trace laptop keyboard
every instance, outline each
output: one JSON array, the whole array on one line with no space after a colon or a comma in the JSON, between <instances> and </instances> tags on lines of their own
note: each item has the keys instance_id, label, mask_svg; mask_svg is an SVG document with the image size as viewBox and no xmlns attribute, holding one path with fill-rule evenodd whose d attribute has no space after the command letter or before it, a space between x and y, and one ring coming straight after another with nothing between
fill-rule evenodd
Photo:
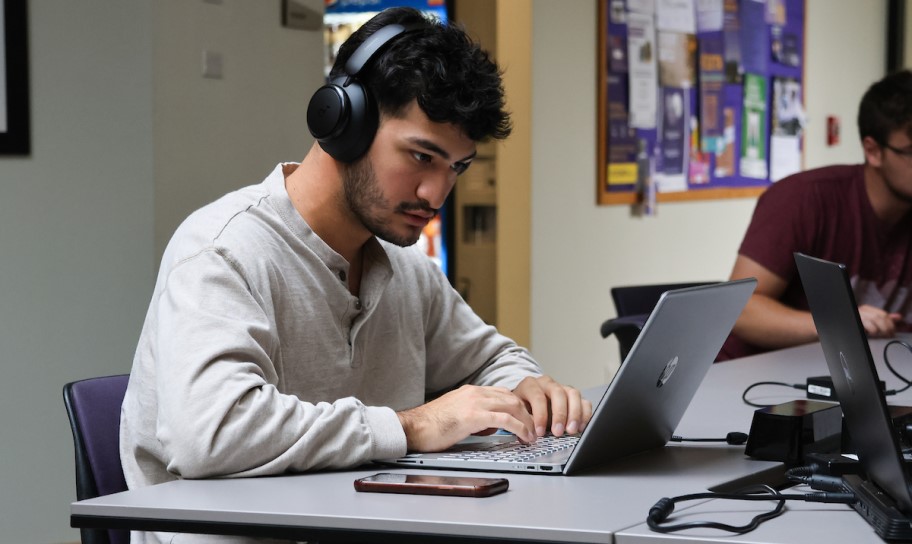
<instances>
[{"instance_id":1,"label":"laptop keyboard","mask_svg":"<svg viewBox=\"0 0 912 544\"><path fill-rule=\"evenodd\" d=\"M443 455L442 458L465 460L476 460L510 462L523 462L573 448L579 440L579 435L565 435L560 437L548 436L539 438L534 444L525 444L518 441L502 443L484 444L472 444L471 451L457 451Z\"/></svg>"}]
</instances>

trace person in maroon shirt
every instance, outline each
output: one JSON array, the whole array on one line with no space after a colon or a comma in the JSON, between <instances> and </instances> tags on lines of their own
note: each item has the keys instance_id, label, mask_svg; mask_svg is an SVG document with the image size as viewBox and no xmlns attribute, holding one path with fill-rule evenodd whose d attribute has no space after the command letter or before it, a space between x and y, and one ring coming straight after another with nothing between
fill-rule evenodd
<instances>
[{"instance_id":1,"label":"person in maroon shirt","mask_svg":"<svg viewBox=\"0 0 912 544\"><path fill-rule=\"evenodd\" d=\"M909 261L912 250L912 71L903 70L887 76L869 87L862 99L857 117L865 164L824 167L792 175L774 184L760 197L731 274L732 279L757 277L758 285L719 355L719 361L818 340L817 334L796 269L793 253L798 252L845 264L848 270L864 327L870 337L889 337L900 331L912 331L912 265Z\"/></svg>"}]
</instances>

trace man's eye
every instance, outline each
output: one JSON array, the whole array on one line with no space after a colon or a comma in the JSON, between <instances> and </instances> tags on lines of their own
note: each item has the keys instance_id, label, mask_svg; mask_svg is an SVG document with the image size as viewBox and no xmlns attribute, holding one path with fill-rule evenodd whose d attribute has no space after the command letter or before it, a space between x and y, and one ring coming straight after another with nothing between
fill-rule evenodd
<instances>
[{"instance_id":1,"label":"man's eye","mask_svg":"<svg viewBox=\"0 0 912 544\"><path fill-rule=\"evenodd\" d=\"M420 162L429 163L432 161L432 156L428 154L420 152L413 152L413 154L414 158Z\"/></svg>"},{"instance_id":2,"label":"man's eye","mask_svg":"<svg viewBox=\"0 0 912 544\"><path fill-rule=\"evenodd\" d=\"M457 176L463 173L467 170L471 163L465 162L456 162L449 167L456 172Z\"/></svg>"}]
</instances>

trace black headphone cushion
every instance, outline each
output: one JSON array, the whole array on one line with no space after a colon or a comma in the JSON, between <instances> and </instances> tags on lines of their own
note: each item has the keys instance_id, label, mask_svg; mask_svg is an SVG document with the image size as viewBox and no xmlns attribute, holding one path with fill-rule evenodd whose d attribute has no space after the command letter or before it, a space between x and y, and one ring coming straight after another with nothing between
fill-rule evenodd
<instances>
[{"instance_id":1,"label":"black headphone cushion","mask_svg":"<svg viewBox=\"0 0 912 544\"><path fill-rule=\"evenodd\" d=\"M370 94L355 78L341 77L334 79L316 91L310 100L307 111L307 122L310 132L328 154L341 162L350 163L366 153L372 142L378 126L378 114L376 106Z\"/></svg>"}]
</instances>

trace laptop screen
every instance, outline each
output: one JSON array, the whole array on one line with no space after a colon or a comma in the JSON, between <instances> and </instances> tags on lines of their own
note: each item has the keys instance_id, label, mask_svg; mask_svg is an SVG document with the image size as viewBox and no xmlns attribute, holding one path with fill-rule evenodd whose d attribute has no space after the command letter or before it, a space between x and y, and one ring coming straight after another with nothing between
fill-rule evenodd
<instances>
[{"instance_id":1,"label":"laptop screen","mask_svg":"<svg viewBox=\"0 0 912 544\"><path fill-rule=\"evenodd\" d=\"M912 507L901 450L894 432L883 392L846 269L843 265L795 253L795 259L817 330L822 348L845 419L845 423L860 462L869 479L890 495L904 512L912 514Z\"/></svg>"}]
</instances>

